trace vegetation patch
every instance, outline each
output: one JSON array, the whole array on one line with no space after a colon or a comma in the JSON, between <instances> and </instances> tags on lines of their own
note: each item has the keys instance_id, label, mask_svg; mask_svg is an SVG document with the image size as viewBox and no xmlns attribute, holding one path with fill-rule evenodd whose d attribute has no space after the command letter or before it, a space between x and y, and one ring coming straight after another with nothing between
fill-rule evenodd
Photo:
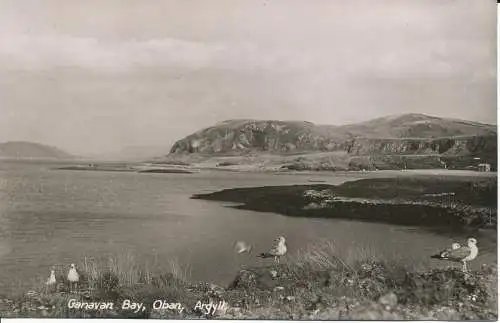
<instances>
[{"instance_id":1,"label":"vegetation patch","mask_svg":"<svg viewBox=\"0 0 500 323\"><path fill-rule=\"evenodd\" d=\"M485 265L480 269L466 274L454 268L419 271L415 268L408 268L386 259L381 259L372 253L361 249L352 250L348 256L340 255L331 242L320 242L290 255L283 264L241 269L229 286L223 287L208 283L191 283L180 266L174 265L159 271L137 265L132 258L111 259L103 263L85 261L80 265L82 280L76 292L70 293L66 283L63 279L54 291L47 291L44 286L15 298L3 297L0 303L0 316L5 317L101 318L140 318L185 319L211 318L228 319L358 320L495 320L497 316L497 267ZM120 308L126 300L143 304L146 310L137 312ZM97 308L69 308L69 302L83 304L102 304ZM200 307L201 303L218 305L212 310ZM159 299L170 302L159 309ZM115 305L112 309L100 309L111 303ZM179 311L180 305L185 310Z\"/></svg>"}]
</instances>

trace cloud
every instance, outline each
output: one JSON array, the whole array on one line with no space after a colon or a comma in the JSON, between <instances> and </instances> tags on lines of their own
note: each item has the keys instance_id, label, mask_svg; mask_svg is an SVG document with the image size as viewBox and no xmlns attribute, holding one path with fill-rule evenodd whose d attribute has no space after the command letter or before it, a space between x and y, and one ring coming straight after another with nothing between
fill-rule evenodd
<instances>
[{"instance_id":1,"label":"cloud","mask_svg":"<svg viewBox=\"0 0 500 323\"><path fill-rule=\"evenodd\" d=\"M264 73L299 73L308 77L321 77L329 79L340 79L347 77L377 76L382 77L469 77L473 74L478 78L495 75L494 53L480 41L455 39L427 38L421 39L414 37L410 42L402 37L381 39L377 42L367 42L360 39L332 39L312 47L299 48L292 45L263 45L256 42L198 42L172 38L164 38L145 40L129 40L113 41L62 35L4 34L0 39L0 66L11 69L34 70L44 70L61 67L70 67L88 69L98 73L132 71L148 68L167 68L171 67L196 70L208 68L250 71L258 70Z\"/></svg>"},{"instance_id":2,"label":"cloud","mask_svg":"<svg viewBox=\"0 0 500 323\"><path fill-rule=\"evenodd\" d=\"M0 58L2 63L26 69L49 69L53 67L73 67L100 70L123 70L141 67L159 67L167 65L196 68L206 66L220 48L216 46L167 38L157 40L116 42L104 42L94 38L85 38L60 35L42 35L38 36L28 35L9 36L11 37L2 37L0 44Z\"/></svg>"}]
</instances>

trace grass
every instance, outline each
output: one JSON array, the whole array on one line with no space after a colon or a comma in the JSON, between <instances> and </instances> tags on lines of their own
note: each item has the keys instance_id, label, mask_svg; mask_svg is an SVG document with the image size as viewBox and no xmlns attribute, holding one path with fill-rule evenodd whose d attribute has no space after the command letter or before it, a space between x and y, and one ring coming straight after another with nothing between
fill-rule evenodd
<instances>
[{"instance_id":1,"label":"grass","mask_svg":"<svg viewBox=\"0 0 500 323\"><path fill-rule=\"evenodd\" d=\"M331 151L318 149L311 151L272 152L265 150L253 149L246 151L231 151L215 153L172 153L160 159L158 162L190 164L200 167L228 163L224 166L258 166L262 168L298 171L342 171L381 170L422 169L452 169L461 170L470 169L477 170L479 163L490 163L493 171L497 169L496 142L496 137L478 137L469 142L466 152L446 150L452 149L453 144L448 138L436 139L436 143L441 149L420 149L418 144L406 151L399 152L390 149L392 139L386 142L377 140L364 142L358 147L361 151L351 151L347 146ZM404 143L405 141L396 140L396 143Z\"/></svg>"},{"instance_id":2,"label":"grass","mask_svg":"<svg viewBox=\"0 0 500 323\"><path fill-rule=\"evenodd\" d=\"M57 291L46 292L42 288L14 299L1 299L0 312L1 317L38 317L71 318L107 317L116 318L163 318L280 319L330 319L387 319L494 320L497 316L497 277L496 266L484 266L479 270L466 275L455 268L425 270L403 266L401 262L381 257L374 248L355 248L343 253L330 241L319 241L288 256L282 264L243 269L236 273L235 281L226 288L207 283L189 283L189 268L172 261L167 268L159 268L154 264L138 264L134 257L128 254L102 261L84 259L77 267L82 275L78 293L70 293L62 276ZM115 302L114 310L90 311L68 309L68 302L71 298L89 302ZM211 315L194 309L196 302L223 301L230 306ZM153 302L159 299L182 303L186 310L182 313L168 310L160 311L151 310ZM135 313L118 308L125 299L143 303L148 309L143 312Z\"/></svg>"}]
</instances>

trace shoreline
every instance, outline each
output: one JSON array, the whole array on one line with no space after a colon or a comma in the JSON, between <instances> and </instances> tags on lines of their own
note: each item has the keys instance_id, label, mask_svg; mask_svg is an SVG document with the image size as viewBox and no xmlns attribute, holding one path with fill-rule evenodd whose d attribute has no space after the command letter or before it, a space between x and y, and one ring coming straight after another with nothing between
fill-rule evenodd
<instances>
[{"instance_id":1,"label":"shoreline","mask_svg":"<svg viewBox=\"0 0 500 323\"><path fill-rule=\"evenodd\" d=\"M188 172L195 173L202 171L212 171L234 173L251 173L281 175L279 174L306 176L344 176L357 175L371 177L402 176L429 175L489 177L497 177L497 172L481 172L473 170L449 169L408 169L404 170L398 169L372 170L299 170L284 169L277 167L262 167L250 164L245 165L217 166L197 163L188 165L161 163L137 162L133 163L127 162L104 162L97 163L92 166L88 165L71 165L53 168L53 170L103 171L130 172L155 172L156 169L158 173L164 172L167 173L169 169L174 173Z\"/></svg>"},{"instance_id":2,"label":"shoreline","mask_svg":"<svg viewBox=\"0 0 500 323\"><path fill-rule=\"evenodd\" d=\"M429 176L355 179L338 185L320 184L242 188L227 189L211 193L195 194L191 198L196 199L236 203L240 204L231 207L253 211L277 213L285 216L298 217L326 218L416 226L424 228L459 230L484 230L496 232L497 218L496 193L496 178L482 177L439 177Z\"/></svg>"},{"instance_id":3,"label":"shoreline","mask_svg":"<svg viewBox=\"0 0 500 323\"><path fill-rule=\"evenodd\" d=\"M86 166L82 166L78 165L74 166L68 166L55 168L52 170L84 171L107 172L117 172L140 173L157 173L180 174L192 174L197 172L193 170L185 168L171 168L161 167L163 168L155 167L139 167L129 166L125 164L122 166L111 166L104 164L105 165Z\"/></svg>"}]
</instances>

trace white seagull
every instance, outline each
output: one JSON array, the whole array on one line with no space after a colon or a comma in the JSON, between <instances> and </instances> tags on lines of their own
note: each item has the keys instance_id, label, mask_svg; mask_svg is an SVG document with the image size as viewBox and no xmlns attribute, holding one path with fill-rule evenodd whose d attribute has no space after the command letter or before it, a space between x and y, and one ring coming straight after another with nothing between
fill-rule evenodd
<instances>
[{"instance_id":1,"label":"white seagull","mask_svg":"<svg viewBox=\"0 0 500 323\"><path fill-rule=\"evenodd\" d=\"M259 254L259 257L264 258L274 257L274 261L279 264L279 257L283 256L285 255L287 251L287 247L285 241L286 241L284 237L282 236L281 236L276 239L275 238L275 242L273 246L268 252Z\"/></svg>"},{"instance_id":2,"label":"white seagull","mask_svg":"<svg viewBox=\"0 0 500 323\"><path fill-rule=\"evenodd\" d=\"M57 285L56 284L55 270L53 269L51 269L49 278L47 279L46 284L47 288L52 288Z\"/></svg>"},{"instance_id":3,"label":"white seagull","mask_svg":"<svg viewBox=\"0 0 500 323\"><path fill-rule=\"evenodd\" d=\"M430 257L435 259L446 260L456 262L462 262L463 266L463 271L466 272L467 270L467 262L471 261L476 258L478 254L477 241L475 238L469 238L467 241L467 246L461 246L457 243L454 243L451 248L446 249Z\"/></svg>"},{"instance_id":4,"label":"white seagull","mask_svg":"<svg viewBox=\"0 0 500 323\"><path fill-rule=\"evenodd\" d=\"M237 241L235 244L235 248L237 253L240 254L245 252L250 253L252 249L252 246L243 241Z\"/></svg>"},{"instance_id":5,"label":"white seagull","mask_svg":"<svg viewBox=\"0 0 500 323\"><path fill-rule=\"evenodd\" d=\"M75 291L80 277L76 269L76 268L75 264L71 264L70 268L68 272L67 278L69 282L70 286L70 291L73 290L73 286L76 288L74 289Z\"/></svg>"}]
</instances>

